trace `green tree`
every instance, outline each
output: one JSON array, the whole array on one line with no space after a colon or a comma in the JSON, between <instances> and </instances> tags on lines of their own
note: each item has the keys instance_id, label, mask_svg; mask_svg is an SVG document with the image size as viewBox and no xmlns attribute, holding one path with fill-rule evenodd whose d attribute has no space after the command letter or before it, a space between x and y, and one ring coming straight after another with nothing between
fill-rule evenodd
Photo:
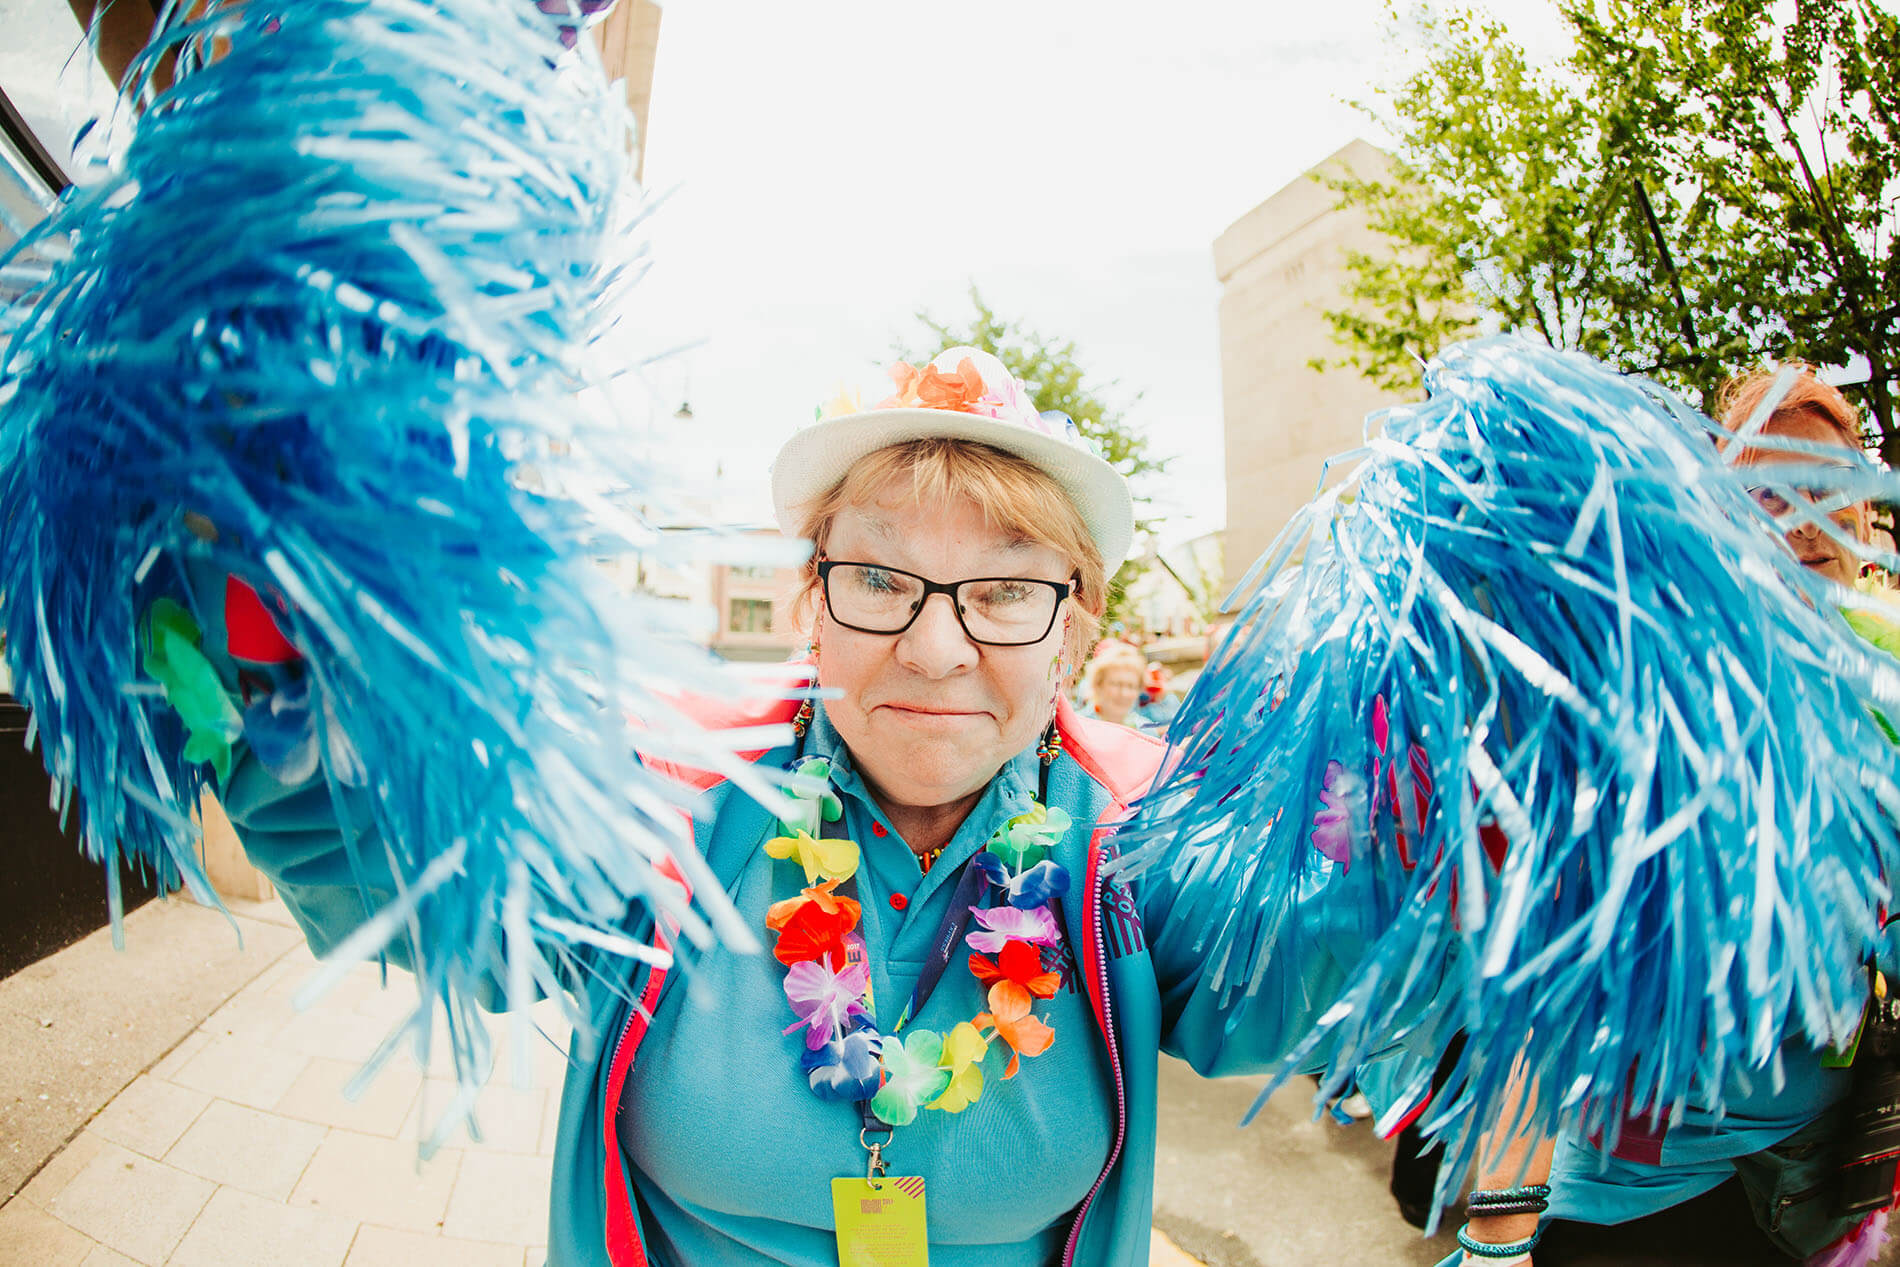
<instances>
[{"instance_id":1,"label":"green tree","mask_svg":"<svg viewBox=\"0 0 1900 1267\"><path fill-rule=\"evenodd\" d=\"M1425 49L1424 61L1370 110L1397 139L1393 172L1335 180L1343 205L1361 209L1396 249L1352 254L1345 305L1327 314L1350 364L1390 388L1416 384L1416 361L1458 337L1493 329L1525 332L1667 382L1706 404L1724 379L1770 358L1796 356L1827 365L1866 360L1871 377L1858 391L1884 458L1900 464L1900 428L1892 397L1900 360L1900 126L1900 20L1870 0L1798 0L1785 26L1770 7L1736 0L1551 0L1574 37L1574 52L1555 65L1535 65L1497 22L1464 12L1398 25L1407 43Z\"/></svg>"},{"instance_id":2,"label":"green tree","mask_svg":"<svg viewBox=\"0 0 1900 1267\"><path fill-rule=\"evenodd\" d=\"M1067 414L1098 451L1130 484L1136 506L1137 547L1110 580L1106 621L1111 624L1120 617L1126 585L1140 569L1140 543L1161 521L1155 517L1143 517L1140 510L1151 502L1144 490L1145 477L1163 472L1168 458L1154 456L1148 438L1128 427L1124 410L1106 395L1115 384L1092 385L1086 381L1075 342L1051 338L1018 324L1002 320L973 285L968 293L974 314L962 323L950 323L921 310L916 316L933 343L926 352L898 346L898 354L911 363L926 362L944 348L965 345L992 353L1027 387L1038 411L1059 410ZM1130 407L1141 399L1137 392L1128 402Z\"/></svg>"}]
</instances>

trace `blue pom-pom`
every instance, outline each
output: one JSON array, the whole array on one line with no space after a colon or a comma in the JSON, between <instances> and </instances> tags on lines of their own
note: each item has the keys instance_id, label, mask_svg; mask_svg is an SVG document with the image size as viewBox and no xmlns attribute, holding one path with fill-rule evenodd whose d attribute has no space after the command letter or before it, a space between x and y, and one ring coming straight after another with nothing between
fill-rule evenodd
<instances>
[{"instance_id":1,"label":"blue pom-pom","mask_svg":"<svg viewBox=\"0 0 1900 1267\"><path fill-rule=\"evenodd\" d=\"M412 1026L425 1038L430 997L463 1011L497 984L516 1007L572 978L579 949L665 959L625 935L642 909L664 912L689 943L756 944L704 867L678 811L686 794L638 755L720 770L768 796L767 783L729 749L768 737L703 735L672 703L681 691L732 692L669 605L626 595L599 563L659 539L628 506L666 503L673 480L640 462L609 396L619 366L601 343L639 269L628 226L639 208L627 161L630 115L587 45L565 57L556 25L523 0L311 0L293 5L220 5L197 19L174 5L133 69L127 99L142 101L119 162L65 199L0 265L32 285L9 312L0 387L0 577L8 661L58 787L79 805L86 851L204 891L189 816L208 780L180 720L138 663L141 616L160 600L180 603L210 632L228 575L268 598L299 663L279 709L250 707L256 754L290 776L320 765L340 807L343 787L363 784L402 893L347 946L357 956L406 941L426 994ZM161 90L148 76L166 52L178 53L176 81ZM659 871L668 858L697 890L689 906Z\"/></svg>"},{"instance_id":2,"label":"blue pom-pom","mask_svg":"<svg viewBox=\"0 0 1900 1267\"><path fill-rule=\"evenodd\" d=\"M1403 1040L1420 1051L1403 1102L1417 1105L1442 1049L1460 1029L1470 1040L1424 1124L1448 1139L1441 1198L1454 1194L1479 1131L1495 1124L1516 1055L1539 1082L1538 1121L1614 1136L1626 1115L1719 1104L1728 1075L1770 1068L1785 1037L1823 1044L1850 1036L1865 998L1864 968L1899 859L1900 760L1873 712L1900 717L1900 674L1850 631L1836 607L1861 601L1800 567L1727 461L1718 429L1654 386L1618 376L1586 358L1507 338L1452 348L1427 370L1428 401L1386 412L1347 474L1304 508L1242 586L1236 624L1169 727L1178 754L1121 839L1131 869L1168 868L1180 890L1174 917L1199 926L1207 989L1254 991L1274 954L1355 925L1368 931L1350 983L1287 1063L1327 1066L1329 1097L1374 1055ZM1835 477L1848 498L1897 487L1892 477L1853 463Z\"/></svg>"}]
</instances>

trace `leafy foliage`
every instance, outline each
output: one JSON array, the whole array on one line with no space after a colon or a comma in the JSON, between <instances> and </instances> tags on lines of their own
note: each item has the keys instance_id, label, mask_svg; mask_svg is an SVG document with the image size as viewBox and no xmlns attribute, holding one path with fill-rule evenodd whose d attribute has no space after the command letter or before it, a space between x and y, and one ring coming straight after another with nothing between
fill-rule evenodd
<instances>
[{"instance_id":1,"label":"leafy foliage","mask_svg":"<svg viewBox=\"0 0 1900 1267\"><path fill-rule=\"evenodd\" d=\"M1771 358L1797 357L1828 365L1866 359L1871 380L1857 390L1884 457L1900 460L1892 387L1900 365L1900 124L1900 20L1870 0L1796 0L1793 16L1740 0L1552 0L1574 38L1574 51L1558 65L1536 66L1497 22L1466 13L1416 19L1412 34L1426 58L1373 112L1398 140L1392 172L1338 178L1333 187L1397 246L1393 253L1353 253L1345 306L1327 314L1350 364L1390 389L1416 386L1415 360L1473 332L1519 330L1665 381L1708 404L1724 379Z\"/></svg>"},{"instance_id":2,"label":"leafy foliage","mask_svg":"<svg viewBox=\"0 0 1900 1267\"><path fill-rule=\"evenodd\" d=\"M1021 325L1003 320L972 285L969 296L974 313L964 324L952 324L920 311L916 318L933 339L928 351L898 350L911 363L925 362L947 346L968 345L994 354L1029 390L1038 411L1059 410L1069 415L1102 456L1131 483L1137 512L1137 547L1110 581L1105 625L1111 626L1120 617L1126 586L1142 565L1139 541L1152 532L1161 520L1141 517L1141 508L1151 501L1142 490L1142 478L1164 471L1167 459L1152 455L1149 438L1127 426L1124 412L1104 395L1114 384L1095 386L1086 383L1075 341L1051 338ZM1138 392L1129 403L1140 400Z\"/></svg>"}]
</instances>

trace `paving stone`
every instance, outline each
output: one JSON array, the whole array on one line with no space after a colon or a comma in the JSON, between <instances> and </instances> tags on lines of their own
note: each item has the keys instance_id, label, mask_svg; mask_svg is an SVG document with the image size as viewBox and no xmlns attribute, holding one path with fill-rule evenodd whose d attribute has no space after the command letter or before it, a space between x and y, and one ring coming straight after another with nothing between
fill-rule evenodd
<instances>
[{"instance_id":1,"label":"paving stone","mask_svg":"<svg viewBox=\"0 0 1900 1267\"><path fill-rule=\"evenodd\" d=\"M558 1132L560 1117L561 1097L559 1093L551 1091L548 1098L542 1131L537 1143L536 1153L552 1156Z\"/></svg>"},{"instance_id":2,"label":"paving stone","mask_svg":"<svg viewBox=\"0 0 1900 1267\"><path fill-rule=\"evenodd\" d=\"M540 1153L550 1095L546 1090L517 1091L491 1080L482 1090L475 1104L475 1119L482 1133L478 1143L464 1128L454 1132L451 1138L471 1149L526 1154ZM432 1128L455 1098L456 1084L452 1081L432 1078L426 1081L400 1131L401 1139L416 1140L423 1126Z\"/></svg>"},{"instance_id":3,"label":"paving stone","mask_svg":"<svg viewBox=\"0 0 1900 1267\"><path fill-rule=\"evenodd\" d=\"M406 972L391 969L387 986L381 985L373 968L358 968L354 982L360 990L354 1002L354 1010L361 1016L383 1022L388 1028L409 1020L418 1004L419 996L414 979Z\"/></svg>"},{"instance_id":4,"label":"paving stone","mask_svg":"<svg viewBox=\"0 0 1900 1267\"><path fill-rule=\"evenodd\" d=\"M393 1138L397 1136L414 1102L420 1078L411 1070L391 1064L380 1072L358 1101L350 1101L343 1090L362 1068L362 1062L314 1057L274 1105L276 1111L314 1123Z\"/></svg>"},{"instance_id":5,"label":"paving stone","mask_svg":"<svg viewBox=\"0 0 1900 1267\"><path fill-rule=\"evenodd\" d=\"M292 940L286 929L241 920L243 945L226 917L187 902L160 899L129 913L123 923L128 953L113 951L110 930L102 929L0 981L0 1181L0 1200L11 1196L130 1083L170 1051L239 988L274 963Z\"/></svg>"},{"instance_id":6,"label":"paving stone","mask_svg":"<svg viewBox=\"0 0 1900 1267\"><path fill-rule=\"evenodd\" d=\"M558 1001L544 1000L530 1008L529 1016L535 1028L529 1034L528 1047L529 1086L559 1092L568 1070L566 1051L571 1039L570 1028ZM486 1017L495 1048L496 1082L514 1087L515 1046L509 1017L500 1014Z\"/></svg>"},{"instance_id":7,"label":"paving stone","mask_svg":"<svg viewBox=\"0 0 1900 1267\"><path fill-rule=\"evenodd\" d=\"M458 1150L442 1150L419 1166L416 1144L342 1130L331 1130L317 1150L292 1193L288 1204L318 1208L359 1222L435 1234L443 1219L463 1154Z\"/></svg>"},{"instance_id":8,"label":"paving stone","mask_svg":"<svg viewBox=\"0 0 1900 1267\"><path fill-rule=\"evenodd\" d=\"M95 1246L95 1242L27 1201L16 1199L0 1207L0 1263L30 1265L34 1267L78 1267Z\"/></svg>"},{"instance_id":9,"label":"paving stone","mask_svg":"<svg viewBox=\"0 0 1900 1267\"><path fill-rule=\"evenodd\" d=\"M361 1065L379 1049L389 1032L389 1026L378 1020L346 1011L339 1012L320 1006L303 1012L287 1007L261 1030L259 1037L271 1047L300 1054L338 1059Z\"/></svg>"},{"instance_id":10,"label":"paving stone","mask_svg":"<svg viewBox=\"0 0 1900 1267\"><path fill-rule=\"evenodd\" d=\"M170 1165L222 1184L282 1202L288 1196L325 1135L323 1127L215 1099L163 1159Z\"/></svg>"},{"instance_id":11,"label":"paving stone","mask_svg":"<svg viewBox=\"0 0 1900 1267\"><path fill-rule=\"evenodd\" d=\"M45 1205L48 1212L85 1235L144 1264L157 1267L190 1228L212 1194L214 1185L200 1178L102 1140L98 1155Z\"/></svg>"},{"instance_id":12,"label":"paving stone","mask_svg":"<svg viewBox=\"0 0 1900 1267\"><path fill-rule=\"evenodd\" d=\"M169 1080L211 1042L211 1035L201 1027L187 1035L147 1071L149 1076Z\"/></svg>"},{"instance_id":13,"label":"paving stone","mask_svg":"<svg viewBox=\"0 0 1900 1267\"><path fill-rule=\"evenodd\" d=\"M1151 1244L1149 1260L1149 1267L1202 1267L1200 1260L1193 1258L1183 1251L1159 1229L1151 1229Z\"/></svg>"},{"instance_id":14,"label":"paving stone","mask_svg":"<svg viewBox=\"0 0 1900 1267\"><path fill-rule=\"evenodd\" d=\"M137 1261L104 1246L95 1246L81 1263L79 1267L139 1267Z\"/></svg>"},{"instance_id":15,"label":"paving stone","mask_svg":"<svg viewBox=\"0 0 1900 1267\"><path fill-rule=\"evenodd\" d=\"M161 1159L212 1101L208 1094L143 1074L115 1097L91 1124L89 1129L105 1139L154 1159Z\"/></svg>"},{"instance_id":16,"label":"paving stone","mask_svg":"<svg viewBox=\"0 0 1900 1267\"><path fill-rule=\"evenodd\" d=\"M232 1188L219 1188L169 1261L171 1267L341 1267L358 1226L348 1219L311 1209L292 1209Z\"/></svg>"},{"instance_id":17,"label":"paving stone","mask_svg":"<svg viewBox=\"0 0 1900 1267\"><path fill-rule=\"evenodd\" d=\"M470 1151L464 1155L443 1226L444 1235L474 1240L536 1246L546 1243L547 1205L551 1179L551 1161L544 1157Z\"/></svg>"},{"instance_id":18,"label":"paving stone","mask_svg":"<svg viewBox=\"0 0 1900 1267\"><path fill-rule=\"evenodd\" d=\"M260 1109L271 1109L297 1080L310 1058L273 1049L258 1040L227 1034L215 1034L209 1043L170 1079L175 1082L233 1102Z\"/></svg>"},{"instance_id":19,"label":"paving stone","mask_svg":"<svg viewBox=\"0 0 1900 1267\"><path fill-rule=\"evenodd\" d=\"M525 1256L522 1246L491 1244L370 1226L360 1229L344 1267L521 1267Z\"/></svg>"},{"instance_id":20,"label":"paving stone","mask_svg":"<svg viewBox=\"0 0 1900 1267\"><path fill-rule=\"evenodd\" d=\"M106 1144L103 1138L88 1130L76 1137L46 1163L14 1200L25 1200L44 1208L52 1198L97 1157Z\"/></svg>"}]
</instances>

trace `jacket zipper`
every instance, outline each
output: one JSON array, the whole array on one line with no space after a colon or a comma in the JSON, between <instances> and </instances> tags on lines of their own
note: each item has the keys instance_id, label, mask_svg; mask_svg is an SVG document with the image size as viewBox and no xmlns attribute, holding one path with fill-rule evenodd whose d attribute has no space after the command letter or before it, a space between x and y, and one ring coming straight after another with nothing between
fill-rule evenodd
<instances>
[{"instance_id":1,"label":"jacket zipper","mask_svg":"<svg viewBox=\"0 0 1900 1267\"><path fill-rule=\"evenodd\" d=\"M1083 1223L1099 1190L1117 1163L1125 1140L1127 1115L1125 1086L1114 1029L1111 998L1109 993L1102 919L1100 859L1099 853L1093 853L1091 861L1087 898L1092 939L1096 960L1096 975L1101 1005L1104 1036L1107 1044L1117 1097L1117 1135L1106 1165L1077 1210L1061 1261L1064 1267L1071 1267L1078 1246Z\"/></svg>"}]
</instances>

